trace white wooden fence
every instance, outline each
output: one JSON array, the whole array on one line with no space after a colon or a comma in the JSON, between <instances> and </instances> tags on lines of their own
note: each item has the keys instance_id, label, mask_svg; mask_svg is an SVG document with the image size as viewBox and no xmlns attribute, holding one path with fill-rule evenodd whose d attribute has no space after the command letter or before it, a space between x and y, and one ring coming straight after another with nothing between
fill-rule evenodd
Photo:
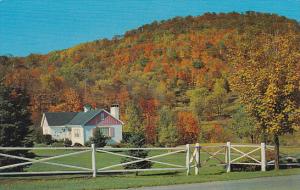
<instances>
[{"instance_id":1,"label":"white wooden fence","mask_svg":"<svg viewBox=\"0 0 300 190\"><path fill-rule=\"evenodd\" d=\"M259 145L240 145L227 142L226 144L207 146L200 146L198 142L193 146L188 144L184 147L162 148L96 148L93 143L90 147L0 147L0 157L3 157L17 159L25 161L25 162L2 166L0 166L0 175L19 175L62 174L92 174L94 178L99 173L110 173L150 171L174 171L185 170L188 176L190 174L192 169L194 169L196 176L201 171L201 167L210 166L209 163L212 159L215 165L225 166L227 172L231 172L231 164L255 165L260 166L262 171L266 171L266 166L274 164L272 161L267 162L266 157L266 149L273 149L273 146L266 146L264 142ZM64 153L60 155L51 156L39 159L27 158L2 152L10 150L64 150L73 151L70 153ZM13 168L20 166L31 165L30 164L39 163L49 165L58 166L62 168L67 168L72 170L26 172L2 172L3 170ZM57 163L52 160L86 153L91 152L91 167L84 167L68 163ZM103 153L120 157L125 157L134 159L133 161L129 161L124 163L120 163L97 168L97 162L101 162L101 159L97 161L97 153ZM165 166L160 168L137 169L123 169L124 166L131 164L137 163L147 161ZM121 153L119 152L129 151L131 150L137 150L160 151L159 154L150 156L143 158L136 157ZM185 153L185 163L179 164L175 164L170 162L154 160L156 159L172 155L180 153ZM247 162L242 160L247 157ZM162 153L161 151L168 151Z\"/></svg>"},{"instance_id":2,"label":"white wooden fence","mask_svg":"<svg viewBox=\"0 0 300 190\"><path fill-rule=\"evenodd\" d=\"M232 144L228 142L224 145L201 146L197 143L194 148L194 151L190 160L190 167L195 167L195 175L199 174L200 168L207 164L209 160L213 159L217 161L218 165L222 165L226 166L226 171L230 173L232 164L249 165L257 165L261 166L261 171L266 171L267 162L266 161L266 146L264 142L259 145L242 145ZM208 158L202 161L201 162L200 156L204 153L208 154ZM257 155L252 155L260 151L260 157L258 160ZM248 162L243 161L242 158L248 158ZM210 148L214 148L214 151L209 151ZM224 160L220 158L220 155L223 155ZM194 162L194 165L191 164ZM235 156L235 158L232 157Z\"/></svg>"},{"instance_id":3,"label":"white wooden fence","mask_svg":"<svg viewBox=\"0 0 300 190\"><path fill-rule=\"evenodd\" d=\"M232 144L229 142L228 141L226 145L227 153L227 161L226 159L227 167L227 172L230 172L231 170L231 164L235 164L252 165L257 165L261 166L261 171L266 171L266 147L265 143L261 143L260 145L236 145ZM257 159L257 157L250 154L252 154L257 152L260 151L260 159ZM240 155L236 158L232 159L232 153L234 152ZM248 158L250 162L244 162L240 160L243 158ZM244 148L245 150L245 148L249 150L246 151L242 150L240 150Z\"/></svg>"},{"instance_id":4,"label":"white wooden fence","mask_svg":"<svg viewBox=\"0 0 300 190\"><path fill-rule=\"evenodd\" d=\"M94 178L99 173L113 173L128 172L151 171L163 171L186 170L187 166L184 162L182 165L154 160L155 159L179 153L184 153L188 151L185 147L163 148L96 148L94 144L92 144L91 147L0 147L0 156L8 158L12 158L21 160L25 161L20 163L2 166L0 166L0 175L28 175L51 174L92 174ZM5 153L1 153L1 149L3 151L18 150L68 150L75 151L77 152L66 153L59 155L52 156L45 158L39 159L35 159L12 155ZM49 165L60 166L58 167L77 169L70 171L50 171L28 172L2 172L3 170L8 169L14 168L20 166L24 166L36 163L40 163ZM91 152L91 168L84 167L75 165L58 163L51 161L55 159L82 154L87 152ZM117 156L131 158L136 160L107 166L101 168L97 168L97 163L96 156L97 152L99 152ZM118 151L128 151L130 150L146 150L150 151L159 150L164 150L169 152L159 154L145 158L141 158L132 156L125 154L118 153ZM137 169L114 169L114 168L136 163L142 162L144 161L148 161L153 163L157 163L169 167L159 168Z\"/></svg>"},{"instance_id":5,"label":"white wooden fence","mask_svg":"<svg viewBox=\"0 0 300 190\"><path fill-rule=\"evenodd\" d=\"M69 148L61 147L0 147L0 156L8 158L19 159L19 160L28 161L4 166L0 166L0 171L0 175L28 175L49 174L71 174L90 173L93 171L92 168L88 168L69 164L63 164L54 162L51 160L55 159L82 154L87 152L91 152L92 148L86 147L67 147ZM1 150L7 151L18 150L68 150L77 151L75 152L67 153L59 155L52 156L45 158L39 159L35 159L12 155L6 153L2 153ZM1 170L14 168L20 166L24 166L32 164L36 164L34 163L40 163L48 165L57 166L70 169L76 169L78 170L62 171L52 171L32 172L1 172Z\"/></svg>"}]
</instances>

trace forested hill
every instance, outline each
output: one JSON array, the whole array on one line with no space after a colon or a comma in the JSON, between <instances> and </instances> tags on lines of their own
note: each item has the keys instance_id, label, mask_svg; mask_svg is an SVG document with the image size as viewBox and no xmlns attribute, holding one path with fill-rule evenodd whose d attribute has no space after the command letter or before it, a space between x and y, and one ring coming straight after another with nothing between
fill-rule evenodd
<instances>
[{"instance_id":1,"label":"forested hill","mask_svg":"<svg viewBox=\"0 0 300 190\"><path fill-rule=\"evenodd\" d=\"M299 23L277 15L250 12L243 14L234 13L224 14L216 14L208 13L201 16L176 17L170 20L155 22L127 32L122 36L116 36L112 40L104 39L81 44L65 50L51 52L45 55L37 55L33 54L23 58L1 56L0 75L7 85L25 86L31 98L31 108L33 121L38 125L42 112L49 111L79 111L82 105L87 103L99 107L107 107L113 103L119 103L121 108L121 119L127 123L126 130L130 130L134 125L145 128L147 133L155 136L160 113L166 110L176 114L178 118L195 118L186 120L198 123L219 119L223 120L230 117L238 107L236 101L238 94L231 91L227 78L230 74L230 63L226 61L229 49L234 49L241 36L250 36L254 38L261 35L270 34L279 36L291 33L298 35L300 30ZM199 102L200 95L204 98Z\"/></svg>"}]
</instances>

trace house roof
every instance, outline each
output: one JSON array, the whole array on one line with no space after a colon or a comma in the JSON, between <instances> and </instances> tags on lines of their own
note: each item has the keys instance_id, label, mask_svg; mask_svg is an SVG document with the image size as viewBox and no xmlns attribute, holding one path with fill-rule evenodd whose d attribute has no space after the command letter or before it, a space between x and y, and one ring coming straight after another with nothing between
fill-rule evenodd
<instances>
[{"instance_id":1,"label":"house roof","mask_svg":"<svg viewBox=\"0 0 300 190\"><path fill-rule=\"evenodd\" d=\"M60 126L69 125L70 127L73 125L79 125L83 126L84 125L92 119L98 114L103 111L107 113L117 120L121 122L122 124L124 123L110 114L110 113L103 109L99 109L95 110L91 110L86 112L47 112L45 113L45 117L47 120L49 126Z\"/></svg>"},{"instance_id":2,"label":"house roof","mask_svg":"<svg viewBox=\"0 0 300 190\"><path fill-rule=\"evenodd\" d=\"M83 125L85 124L95 116L101 112L103 110L89 110L91 111L84 112L80 112L67 124L70 125Z\"/></svg>"},{"instance_id":3,"label":"house roof","mask_svg":"<svg viewBox=\"0 0 300 190\"><path fill-rule=\"evenodd\" d=\"M46 118L49 126L62 126L67 124L79 113L75 112L46 112L45 115Z\"/></svg>"}]
</instances>

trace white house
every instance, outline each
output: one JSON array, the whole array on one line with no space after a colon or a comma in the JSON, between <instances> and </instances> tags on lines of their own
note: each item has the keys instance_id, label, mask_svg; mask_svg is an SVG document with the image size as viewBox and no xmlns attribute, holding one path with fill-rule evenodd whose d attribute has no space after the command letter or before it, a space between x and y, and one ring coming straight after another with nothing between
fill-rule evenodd
<instances>
[{"instance_id":1,"label":"white house","mask_svg":"<svg viewBox=\"0 0 300 190\"><path fill-rule=\"evenodd\" d=\"M110 109L110 113L103 109L97 109L93 110L86 106L84 108L84 112L50 112L44 113L42 117L41 126L43 130L43 135L47 134L51 135L53 139L62 140L67 138L71 140L73 144L75 143L79 143L83 145L93 136L95 128L98 127L103 135L111 137L109 144L114 144L119 143L122 139L122 127L124 123L119 119L119 105L112 105Z\"/></svg>"}]
</instances>

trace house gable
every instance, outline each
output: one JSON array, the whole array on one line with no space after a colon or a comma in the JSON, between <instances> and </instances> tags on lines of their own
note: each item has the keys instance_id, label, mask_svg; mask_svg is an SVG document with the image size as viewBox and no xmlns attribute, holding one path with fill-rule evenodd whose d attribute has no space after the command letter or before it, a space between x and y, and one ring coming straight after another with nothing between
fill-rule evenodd
<instances>
[{"instance_id":1,"label":"house gable","mask_svg":"<svg viewBox=\"0 0 300 190\"><path fill-rule=\"evenodd\" d=\"M112 125L123 125L123 123L119 120L115 118L110 114L104 110L103 110L95 116L89 121L85 124L88 125L86 126L91 125L107 126Z\"/></svg>"}]
</instances>

